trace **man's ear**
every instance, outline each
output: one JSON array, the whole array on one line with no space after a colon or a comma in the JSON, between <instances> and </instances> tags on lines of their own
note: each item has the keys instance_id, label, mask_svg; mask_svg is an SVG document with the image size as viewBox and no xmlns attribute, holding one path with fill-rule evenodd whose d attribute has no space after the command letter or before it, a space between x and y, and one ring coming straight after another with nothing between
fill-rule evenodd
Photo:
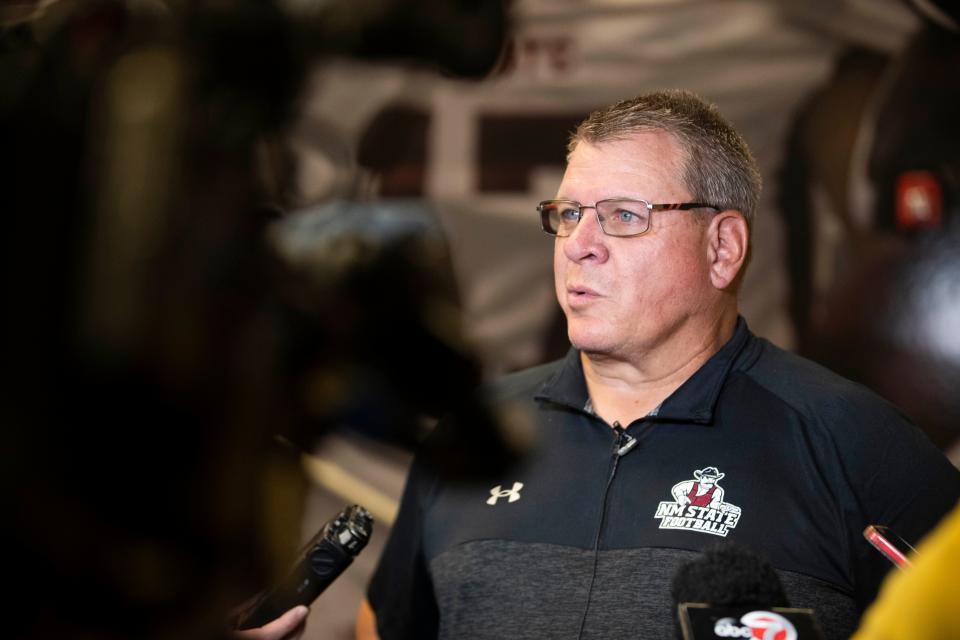
<instances>
[{"instance_id":1,"label":"man's ear","mask_svg":"<svg viewBox=\"0 0 960 640\"><path fill-rule=\"evenodd\" d=\"M743 215L737 210L724 210L711 217L708 233L708 254L710 261L710 274L713 285L720 290L726 290L737 282L747 260L749 245L749 228Z\"/></svg>"}]
</instances>

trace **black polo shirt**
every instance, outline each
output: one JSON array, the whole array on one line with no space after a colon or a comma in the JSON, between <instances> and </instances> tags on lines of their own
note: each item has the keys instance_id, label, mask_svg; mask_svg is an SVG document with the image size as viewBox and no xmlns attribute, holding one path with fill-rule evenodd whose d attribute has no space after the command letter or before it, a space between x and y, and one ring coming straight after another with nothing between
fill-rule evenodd
<instances>
[{"instance_id":1,"label":"black polo shirt","mask_svg":"<svg viewBox=\"0 0 960 640\"><path fill-rule=\"evenodd\" d=\"M710 544L726 538L752 547L776 567L793 606L812 607L827 637L848 638L888 568L887 561L861 538L866 524L886 524L909 540L918 541L960 498L960 475L926 437L891 406L864 388L752 335L741 317L733 338L652 414L617 431L590 412L579 352L572 350L564 360L503 378L489 391L492 403L524 412L533 429L533 444L509 470L487 481L466 481L432 469L419 457L411 470L397 521L369 590L382 640L401 637L488 638L657 638L674 634L669 585L676 567Z\"/></svg>"}]
</instances>

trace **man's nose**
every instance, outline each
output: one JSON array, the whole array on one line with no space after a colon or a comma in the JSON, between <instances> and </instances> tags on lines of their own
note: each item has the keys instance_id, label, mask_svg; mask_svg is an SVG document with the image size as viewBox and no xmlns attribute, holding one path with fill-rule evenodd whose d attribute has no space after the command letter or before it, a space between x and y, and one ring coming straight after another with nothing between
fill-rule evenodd
<instances>
[{"instance_id":1,"label":"man's nose","mask_svg":"<svg viewBox=\"0 0 960 640\"><path fill-rule=\"evenodd\" d=\"M580 262L586 260L592 260L598 262L604 262L609 258L608 237L603 231L599 223L598 213L594 207L581 207L581 218L571 234L562 240L564 244L564 253L570 261Z\"/></svg>"}]
</instances>

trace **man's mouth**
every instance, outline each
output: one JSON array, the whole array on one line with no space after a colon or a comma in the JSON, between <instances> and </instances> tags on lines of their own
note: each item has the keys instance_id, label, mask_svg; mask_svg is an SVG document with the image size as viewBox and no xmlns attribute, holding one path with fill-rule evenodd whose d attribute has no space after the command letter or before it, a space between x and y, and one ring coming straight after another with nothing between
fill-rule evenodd
<instances>
[{"instance_id":1,"label":"man's mouth","mask_svg":"<svg viewBox=\"0 0 960 640\"><path fill-rule=\"evenodd\" d=\"M600 297L599 293L591 288L579 285L572 285L567 287L567 294L576 298L583 298Z\"/></svg>"}]
</instances>

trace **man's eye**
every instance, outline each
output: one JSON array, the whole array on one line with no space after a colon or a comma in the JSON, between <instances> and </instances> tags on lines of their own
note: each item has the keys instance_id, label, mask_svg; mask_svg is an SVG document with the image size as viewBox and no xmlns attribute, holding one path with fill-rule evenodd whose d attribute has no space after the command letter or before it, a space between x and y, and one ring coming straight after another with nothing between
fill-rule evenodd
<instances>
[{"instance_id":1,"label":"man's eye","mask_svg":"<svg viewBox=\"0 0 960 640\"><path fill-rule=\"evenodd\" d=\"M641 219L639 215L631 211L624 209L619 209L616 213L616 219L620 222L628 224L634 224L639 223Z\"/></svg>"},{"instance_id":2,"label":"man's eye","mask_svg":"<svg viewBox=\"0 0 960 640\"><path fill-rule=\"evenodd\" d=\"M560 219L567 221L571 221L578 220L580 216L579 209L567 208L565 209L560 209L559 213Z\"/></svg>"}]
</instances>

